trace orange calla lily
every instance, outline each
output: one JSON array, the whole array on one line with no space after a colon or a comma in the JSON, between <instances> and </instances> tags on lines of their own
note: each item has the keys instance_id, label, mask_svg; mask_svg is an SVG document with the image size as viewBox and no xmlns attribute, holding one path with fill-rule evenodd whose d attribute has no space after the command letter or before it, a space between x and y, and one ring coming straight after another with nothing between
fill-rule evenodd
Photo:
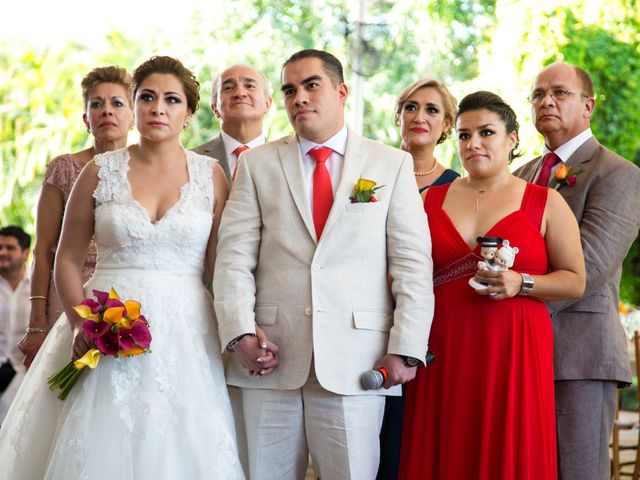
<instances>
[{"instance_id":1,"label":"orange calla lily","mask_svg":"<svg viewBox=\"0 0 640 480\"><path fill-rule=\"evenodd\" d=\"M124 351L119 352L119 355L123 357L136 356L145 353L145 349L142 348L136 345L131 348L131 349Z\"/></svg>"},{"instance_id":2,"label":"orange calla lily","mask_svg":"<svg viewBox=\"0 0 640 480\"><path fill-rule=\"evenodd\" d=\"M123 318L124 307L112 307L105 310L103 316L103 320L110 324L119 324Z\"/></svg>"},{"instance_id":3,"label":"orange calla lily","mask_svg":"<svg viewBox=\"0 0 640 480\"><path fill-rule=\"evenodd\" d=\"M140 316L140 302L133 300L128 300L124 302L124 304L127 311L127 318L131 320L137 320Z\"/></svg>"}]
</instances>

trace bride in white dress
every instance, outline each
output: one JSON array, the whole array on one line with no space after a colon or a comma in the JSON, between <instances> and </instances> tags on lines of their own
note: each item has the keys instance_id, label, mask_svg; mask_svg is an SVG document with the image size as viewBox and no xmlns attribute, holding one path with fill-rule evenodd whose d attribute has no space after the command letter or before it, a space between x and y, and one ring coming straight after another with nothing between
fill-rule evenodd
<instances>
[{"instance_id":1,"label":"bride in white dress","mask_svg":"<svg viewBox=\"0 0 640 480\"><path fill-rule=\"evenodd\" d=\"M169 57L153 57L139 67L133 74L136 121L141 141L130 147L96 156L82 171L69 200L56 261L55 278L66 312L55 324L32 365L0 431L0 478L13 480L148 479L244 479L237 452L233 421L227 394L211 297L202 283L203 267L210 277L214 261L218 221L229 191L222 168L213 160L185 150L178 141L180 133L198 106L198 82L180 62ZM151 353L124 359L103 357L96 369L85 372L64 403L48 387L46 379L73 358L83 355L91 346L78 327L82 321L70 306L78 304L95 289L107 291L113 286L123 299L139 300L153 336ZM94 277L83 287L80 274L85 253L93 234L98 246L98 261ZM108 109L102 126L109 129Z\"/></svg>"}]
</instances>

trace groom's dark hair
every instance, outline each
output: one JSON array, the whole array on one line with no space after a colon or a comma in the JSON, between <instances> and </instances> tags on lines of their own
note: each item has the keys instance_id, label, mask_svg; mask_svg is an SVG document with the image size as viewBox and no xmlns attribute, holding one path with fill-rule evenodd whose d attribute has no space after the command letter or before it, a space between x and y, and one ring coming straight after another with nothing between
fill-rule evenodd
<instances>
[{"instance_id":1,"label":"groom's dark hair","mask_svg":"<svg viewBox=\"0 0 640 480\"><path fill-rule=\"evenodd\" d=\"M331 79L335 86L344 83L343 68L341 63L335 56L328 52L314 49L306 49L297 52L290 56L284 63L282 67L282 71L288 64L307 58L318 58L322 63L323 69L325 72Z\"/></svg>"}]
</instances>

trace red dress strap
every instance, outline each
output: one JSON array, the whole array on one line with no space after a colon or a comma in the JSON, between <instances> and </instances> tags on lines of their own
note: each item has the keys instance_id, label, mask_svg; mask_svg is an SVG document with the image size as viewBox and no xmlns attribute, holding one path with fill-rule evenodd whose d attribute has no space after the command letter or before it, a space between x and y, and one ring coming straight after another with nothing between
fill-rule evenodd
<instances>
[{"instance_id":1,"label":"red dress strap","mask_svg":"<svg viewBox=\"0 0 640 480\"><path fill-rule=\"evenodd\" d=\"M432 186L428 188L425 196L424 205L424 210L428 215L441 209L445 198L451 183L437 186Z\"/></svg>"},{"instance_id":2,"label":"red dress strap","mask_svg":"<svg viewBox=\"0 0 640 480\"><path fill-rule=\"evenodd\" d=\"M539 186L531 183L527 183L522 201L521 210L529 219L534 227L538 230L540 230L548 195L548 188Z\"/></svg>"}]
</instances>

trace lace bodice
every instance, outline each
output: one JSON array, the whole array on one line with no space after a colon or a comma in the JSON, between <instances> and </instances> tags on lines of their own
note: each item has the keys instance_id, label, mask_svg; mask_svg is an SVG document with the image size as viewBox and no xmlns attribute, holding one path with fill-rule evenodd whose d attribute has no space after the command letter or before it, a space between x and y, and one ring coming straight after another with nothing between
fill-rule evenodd
<instances>
[{"instance_id":1,"label":"lace bodice","mask_svg":"<svg viewBox=\"0 0 640 480\"><path fill-rule=\"evenodd\" d=\"M182 186L179 200L156 223L152 223L145 208L134 199L128 177L130 155L128 148L97 155L94 160L99 167L99 182L93 195L95 199L95 238L98 248L97 268L122 268L166 270L176 273L200 273L204 266L204 257L212 225L214 196L212 179L214 159L186 150L189 182Z\"/></svg>"}]
</instances>

